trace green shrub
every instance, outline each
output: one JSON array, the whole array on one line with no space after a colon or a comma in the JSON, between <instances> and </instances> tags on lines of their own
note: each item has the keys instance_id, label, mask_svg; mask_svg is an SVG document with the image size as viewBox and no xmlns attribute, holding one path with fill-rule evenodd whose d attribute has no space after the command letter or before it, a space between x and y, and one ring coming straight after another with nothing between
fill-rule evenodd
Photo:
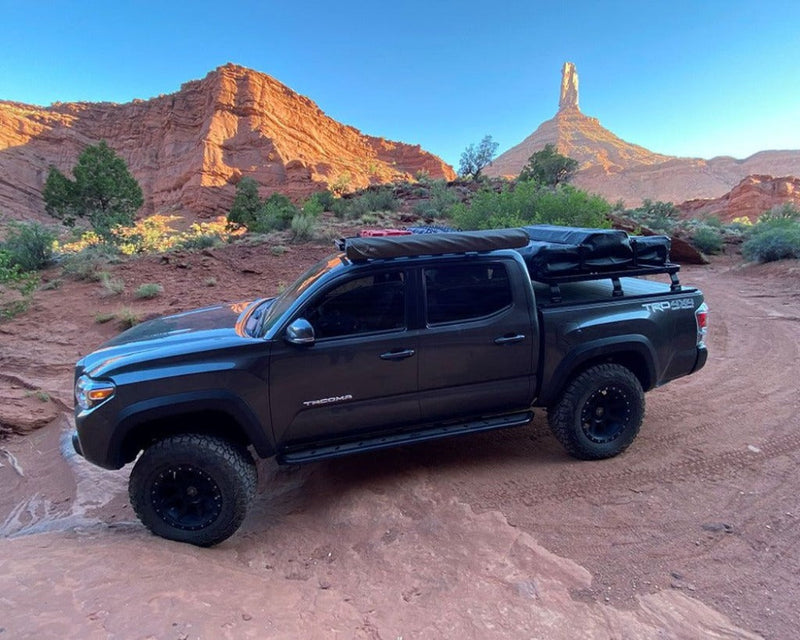
<instances>
[{"instance_id":1,"label":"green shrub","mask_svg":"<svg viewBox=\"0 0 800 640\"><path fill-rule=\"evenodd\" d=\"M300 213L295 215L291 222L291 229L294 241L298 242L307 240L311 237L316 224L316 219L311 215Z\"/></svg>"},{"instance_id":2,"label":"green shrub","mask_svg":"<svg viewBox=\"0 0 800 640\"><path fill-rule=\"evenodd\" d=\"M625 213L630 219L643 225L654 231L669 234L679 222L678 218L679 214L678 210L671 202L653 201L645 199L641 207L636 209L628 210Z\"/></svg>"},{"instance_id":3,"label":"green shrub","mask_svg":"<svg viewBox=\"0 0 800 640\"><path fill-rule=\"evenodd\" d=\"M100 280L103 290L102 296L113 296L120 295L124 292L125 286L124 280L120 278L114 278L107 272L100 272Z\"/></svg>"},{"instance_id":4,"label":"green shrub","mask_svg":"<svg viewBox=\"0 0 800 640\"><path fill-rule=\"evenodd\" d=\"M33 293L40 282L38 274L24 271L16 264L12 264L11 258L6 251L0 249L0 320L11 318L27 310L31 302Z\"/></svg>"},{"instance_id":5,"label":"green shrub","mask_svg":"<svg viewBox=\"0 0 800 640\"><path fill-rule=\"evenodd\" d=\"M330 207L330 209L334 214L337 218L341 219L346 218L349 210L350 199L338 198L333 201Z\"/></svg>"},{"instance_id":6,"label":"green shrub","mask_svg":"<svg viewBox=\"0 0 800 640\"><path fill-rule=\"evenodd\" d=\"M83 281L101 282L104 268L109 264L119 262L120 256L118 249L112 245L104 243L91 245L76 253L63 255L60 262L63 276L76 280Z\"/></svg>"},{"instance_id":7,"label":"green shrub","mask_svg":"<svg viewBox=\"0 0 800 640\"><path fill-rule=\"evenodd\" d=\"M145 283L138 287L135 292L135 297L139 299L152 299L157 297L163 293L163 286L157 283Z\"/></svg>"},{"instance_id":8,"label":"green shrub","mask_svg":"<svg viewBox=\"0 0 800 640\"><path fill-rule=\"evenodd\" d=\"M123 329L127 329L137 325L141 321L137 313L129 307L123 307L116 315L119 325Z\"/></svg>"},{"instance_id":9,"label":"green shrub","mask_svg":"<svg viewBox=\"0 0 800 640\"><path fill-rule=\"evenodd\" d=\"M305 202L302 208L303 213L317 217L323 212L331 210L335 199L332 193L326 190L314 194Z\"/></svg>"},{"instance_id":10,"label":"green shrub","mask_svg":"<svg viewBox=\"0 0 800 640\"><path fill-rule=\"evenodd\" d=\"M528 162L522 170L519 177L520 180L532 180L541 185L552 186L569 182L579 167L579 163L575 160L559 153L554 144L546 144L544 149L536 152L530 156Z\"/></svg>"},{"instance_id":11,"label":"green shrub","mask_svg":"<svg viewBox=\"0 0 800 640\"><path fill-rule=\"evenodd\" d=\"M387 211L396 211L399 207L399 201L395 198L392 187L371 188L360 197L365 200L370 211L378 212Z\"/></svg>"},{"instance_id":12,"label":"green shrub","mask_svg":"<svg viewBox=\"0 0 800 640\"><path fill-rule=\"evenodd\" d=\"M222 241L219 235L212 233L205 234L188 237L182 240L179 246L184 249L195 250L211 248L220 245Z\"/></svg>"},{"instance_id":13,"label":"green shrub","mask_svg":"<svg viewBox=\"0 0 800 640\"><path fill-rule=\"evenodd\" d=\"M742 254L748 261L768 262L786 259L800 259L800 218L767 214L761 218L751 231L749 239L742 244Z\"/></svg>"},{"instance_id":14,"label":"green shrub","mask_svg":"<svg viewBox=\"0 0 800 640\"><path fill-rule=\"evenodd\" d=\"M517 182L515 187L504 186L500 192L484 189L475 194L470 204L457 203L452 207L451 216L456 226L466 229L483 229L520 226L535 224L554 224L598 228L606 228L610 226L607 216L611 209L611 205L599 196L590 194L568 185L561 185L555 188L543 187L533 181Z\"/></svg>"},{"instance_id":15,"label":"green shrub","mask_svg":"<svg viewBox=\"0 0 800 640\"><path fill-rule=\"evenodd\" d=\"M470 177L475 180L480 179L482 170L491 164L498 147L498 143L493 140L491 135L486 135L477 146L470 144L462 153L460 158L459 175L465 177Z\"/></svg>"},{"instance_id":16,"label":"green shrub","mask_svg":"<svg viewBox=\"0 0 800 640\"><path fill-rule=\"evenodd\" d=\"M48 213L61 220L68 226L73 226L77 218L86 217L95 231L105 240L113 242L115 238L113 232L116 227L127 227L134 224L136 213L144 203L143 193L138 183L130 173L124 160L120 157L103 140L97 145L89 145L82 151L72 172L75 180L65 177L56 167L51 166L43 191L43 196Z\"/></svg>"},{"instance_id":17,"label":"green shrub","mask_svg":"<svg viewBox=\"0 0 800 640\"><path fill-rule=\"evenodd\" d=\"M380 215L376 213L372 212L367 212L362 215L358 220L363 224L368 225L376 225L380 223L382 219Z\"/></svg>"},{"instance_id":18,"label":"green shrub","mask_svg":"<svg viewBox=\"0 0 800 640\"><path fill-rule=\"evenodd\" d=\"M227 216L228 222L234 225L241 225L249 229L255 222L262 203L258 194L258 183L252 178L248 177L244 177L236 184L236 191L233 204Z\"/></svg>"},{"instance_id":19,"label":"green shrub","mask_svg":"<svg viewBox=\"0 0 800 640\"><path fill-rule=\"evenodd\" d=\"M700 226L692 236L691 241L694 246L702 252L708 254L716 254L721 252L723 245L723 238L721 232L721 228L714 228L710 226Z\"/></svg>"},{"instance_id":20,"label":"green shrub","mask_svg":"<svg viewBox=\"0 0 800 640\"><path fill-rule=\"evenodd\" d=\"M45 391L41 389L32 390L26 391L26 397L33 397L43 403L51 402L51 396Z\"/></svg>"},{"instance_id":21,"label":"green shrub","mask_svg":"<svg viewBox=\"0 0 800 640\"><path fill-rule=\"evenodd\" d=\"M330 190L335 194L340 195L347 191L351 181L351 177L349 172L342 172L330 186Z\"/></svg>"},{"instance_id":22,"label":"green shrub","mask_svg":"<svg viewBox=\"0 0 800 640\"><path fill-rule=\"evenodd\" d=\"M302 213L306 216L315 218L319 216L324 210L323 206L316 197L317 196L313 195L302 205Z\"/></svg>"},{"instance_id":23,"label":"green shrub","mask_svg":"<svg viewBox=\"0 0 800 640\"><path fill-rule=\"evenodd\" d=\"M6 252L11 264L19 266L21 270L27 272L40 270L47 266L53 259L53 246L57 234L52 230L36 222L10 222L6 240L0 244L0 249Z\"/></svg>"},{"instance_id":24,"label":"green shrub","mask_svg":"<svg viewBox=\"0 0 800 640\"><path fill-rule=\"evenodd\" d=\"M793 204L788 202L781 205L777 205L764 214L759 218L759 222L771 222L775 220L781 220L786 219L795 221L800 220L800 210Z\"/></svg>"},{"instance_id":25,"label":"green shrub","mask_svg":"<svg viewBox=\"0 0 800 640\"><path fill-rule=\"evenodd\" d=\"M341 198L333 204L333 210L337 217L353 220L362 219L366 214L371 213L390 211L396 211L399 207L400 203L395 197L391 187L383 187L381 188L373 188L363 192L360 196L348 199Z\"/></svg>"},{"instance_id":26,"label":"green shrub","mask_svg":"<svg viewBox=\"0 0 800 640\"><path fill-rule=\"evenodd\" d=\"M249 231L257 233L266 233L272 231L284 230L290 227L292 219L299 213L298 208L290 201L288 197L278 193L274 193L268 198L264 202L262 206L257 213L255 221L248 228Z\"/></svg>"},{"instance_id":27,"label":"green shrub","mask_svg":"<svg viewBox=\"0 0 800 640\"><path fill-rule=\"evenodd\" d=\"M336 200L334 194L327 190L324 190L314 194L322 206L324 211L330 211L334 201Z\"/></svg>"},{"instance_id":28,"label":"green shrub","mask_svg":"<svg viewBox=\"0 0 800 640\"><path fill-rule=\"evenodd\" d=\"M421 201L414 206L414 212L421 217L436 219L448 216L453 206L460 201L458 195L448 187L446 180L429 181L430 186L427 200Z\"/></svg>"},{"instance_id":29,"label":"green shrub","mask_svg":"<svg viewBox=\"0 0 800 640\"><path fill-rule=\"evenodd\" d=\"M372 210L369 200L362 196L350 199L344 214L345 219L350 220L356 220L361 218Z\"/></svg>"},{"instance_id":30,"label":"green shrub","mask_svg":"<svg viewBox=\"0 0 800 640\"><path fill-rule=\"evenodd\" d=\"M62 286L63 282L61 279L57 278L46 282L41 285L40 290L44 291L49 290L54 290L58 289Z\"/></svg>"}]
</instances>

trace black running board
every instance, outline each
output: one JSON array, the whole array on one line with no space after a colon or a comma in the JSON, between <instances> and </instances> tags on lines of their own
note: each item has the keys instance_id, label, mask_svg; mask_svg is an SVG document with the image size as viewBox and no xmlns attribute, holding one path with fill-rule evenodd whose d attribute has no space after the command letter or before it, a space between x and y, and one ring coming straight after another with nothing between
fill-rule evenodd
<instances>
[{"instance_id":1,"label":"black running board","mask_svg":"<svg viewBox=\"0 0 800 640\"><path fill-rule=\"evenodd\" d=\"M407 432L376 436L310 448L296 449L282 452L276 457L279 464L298 464L343 456L355 453L373 451L402 445L418 443L460 435L525 425L531 421L534 414L530 411L489 418L464 423L445 425L438 425Z\"/></svg>"}]
</instances>

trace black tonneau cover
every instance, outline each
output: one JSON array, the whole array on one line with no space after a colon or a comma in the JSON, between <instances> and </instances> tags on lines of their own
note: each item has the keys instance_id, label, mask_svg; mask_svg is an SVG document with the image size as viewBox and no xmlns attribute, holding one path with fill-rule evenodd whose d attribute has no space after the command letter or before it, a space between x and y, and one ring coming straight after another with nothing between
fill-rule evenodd
<instances>
[{"instance_id":1,"label":"black tonneau cover","mask_svg":"<svg viewBox=\"0 0 800 640\"><path fill-rule=\"evenodd\" d=\"M482 252L500 249L518 249L528 244L530 236L522 229L502 229L496 230L417 234L400 236L357 238L348 238L339 244L347 258L354 262L372 259L388 259L401 257L455 253Z\"/></svg>"}]
</instances>

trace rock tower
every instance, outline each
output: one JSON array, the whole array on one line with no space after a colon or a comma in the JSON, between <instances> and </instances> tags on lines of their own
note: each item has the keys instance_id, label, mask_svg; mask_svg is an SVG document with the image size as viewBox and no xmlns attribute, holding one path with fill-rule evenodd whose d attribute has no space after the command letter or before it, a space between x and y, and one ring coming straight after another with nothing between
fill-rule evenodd
<instances>
[{"instance_id":1,"label":"rock tower","mask_svg":"<svg viewBox=\"0 0 800 640\"><path fill-rule=\"evenodd\" d=\"M570 62L565 62L562 68L562 76L560 97L559 104L559 111L570 110L579 110L579 92L578 75L574 64Z\"/></svg>"}]
</instances>

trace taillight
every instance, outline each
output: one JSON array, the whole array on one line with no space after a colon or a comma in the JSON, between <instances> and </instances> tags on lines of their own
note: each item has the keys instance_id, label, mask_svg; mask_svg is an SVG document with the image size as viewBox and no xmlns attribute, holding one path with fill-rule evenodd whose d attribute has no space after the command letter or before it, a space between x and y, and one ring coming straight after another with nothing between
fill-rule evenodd
<instances>
[{"instance_id":1,"label":"taillight","mask_svg":"<svg viewBox=\"0 0 800 640\"><path fill-rule=\"evenodd\" d=\"M707 332L708 316L708 305L704 302L699 306L695 312L696 323L697 327L697 347L704 347Z\"/></svg>"}]
</instances>

